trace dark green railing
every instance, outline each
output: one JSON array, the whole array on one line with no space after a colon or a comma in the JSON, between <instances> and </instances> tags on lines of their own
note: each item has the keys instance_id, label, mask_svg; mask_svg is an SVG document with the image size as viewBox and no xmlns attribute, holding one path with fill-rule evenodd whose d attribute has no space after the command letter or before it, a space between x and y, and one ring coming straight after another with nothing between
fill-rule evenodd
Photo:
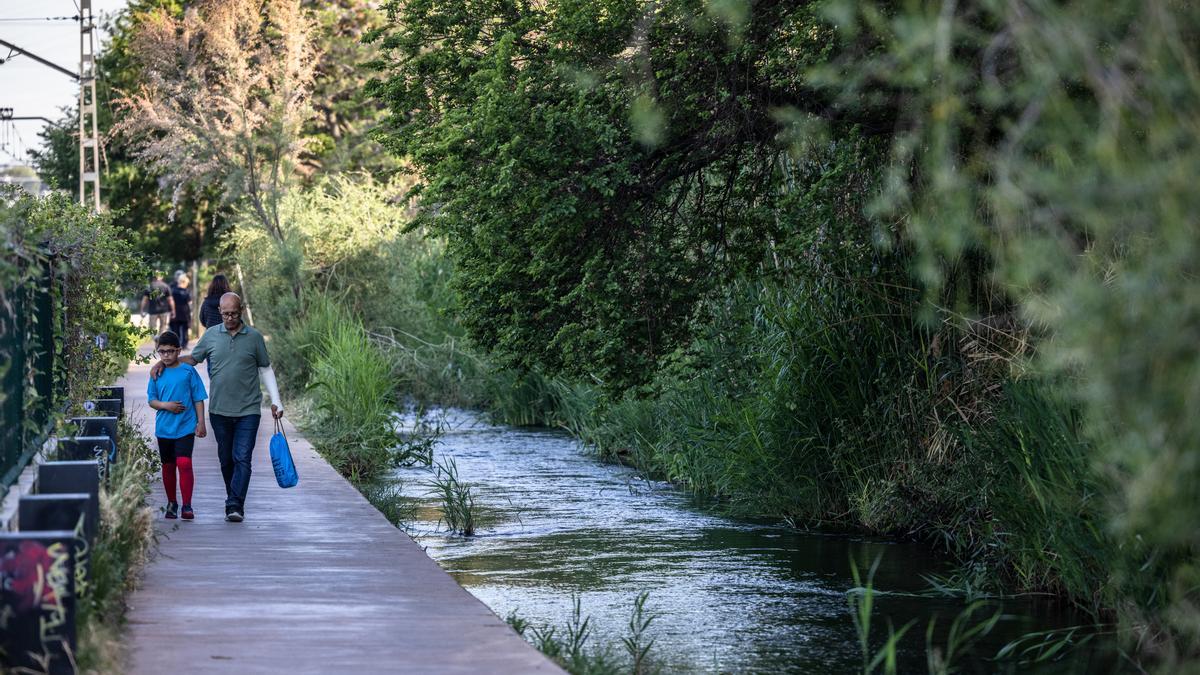
<instances>
[{"instance_id":1,"label":"dark green railing","mask_svg":"<svg viewBox=\"0 0 1200 675\"><path fill-rule=\"evenodd\" d=\"M61 293L56 293L57 278L52 260L40 257L33 261L22 259L6 261L20 269L27 281L0 293L0 500L4 496L47 438L56 401L55 370L55 324L61 315Z\"/></svg>"}]
</instances>

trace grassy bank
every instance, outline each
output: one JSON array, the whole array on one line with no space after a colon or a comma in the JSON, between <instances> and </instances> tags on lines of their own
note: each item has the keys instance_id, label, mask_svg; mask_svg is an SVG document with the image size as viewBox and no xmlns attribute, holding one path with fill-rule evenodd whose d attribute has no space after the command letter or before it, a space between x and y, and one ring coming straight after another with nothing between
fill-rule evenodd
<instances>
[{"instance_id":1,"label":"grassy bank","mask_svg":"<svg viewBox=\"0 0 1200 675\"><path fill-rule=\"evenodd\" d=\"M963 563L963 580L976 588L1054 591L1093 607L1105 573L1097 561L1107 545L1099 531L1101 485L1091 471L1079 419L1054 382L1021 371L1022 360L981 345L984 337L950 324L928 329L867 294L847 293L844 288L810 285L793 288L739 288L682 358L685 365L657 376L650 395L629 394L610 401L588 387L560 385L552 388L553 420L577 434L607 459L628 463L721 503L738 515L778 517L798 527L864 532L925 540L954 554Z\"/></svg>"},{"instance_id":2,"label":"grassy bank","mask_svg":"<svg viewBox=\"0 0 1200 675\"><path fill-rule=\"evenodd\" d=\"M500 422L561 426L588 443L603 459L628 464L715 502L735 515L779 518L797 527L836 531L854 531L926 541L955 555L962 567L954 583L985 591L1044 591L1066 596L1093 610L1102 607L1105 580L1102 483L1089 467L1090 446L1081 433L1079 415L1055 382L1024 370L1023 360L980 348L981 337L951 325L925 330L914 319L875 307L868 298L830 298L825 302L800 300L815 289L741 288L672 369L657 376L648 392L634 392L613 400L593 386L529 375L484 402ZM971 371L972 366L1010 371L1003 377ZM976 350L967 354L935 354L931 344L942 350Z\"/></svg>"}]
</instances>

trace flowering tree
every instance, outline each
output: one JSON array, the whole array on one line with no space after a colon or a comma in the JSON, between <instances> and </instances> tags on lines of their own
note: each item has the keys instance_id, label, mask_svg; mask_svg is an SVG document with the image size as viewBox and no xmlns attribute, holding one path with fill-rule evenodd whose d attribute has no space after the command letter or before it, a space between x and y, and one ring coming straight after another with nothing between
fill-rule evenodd
<instances>
[{"instance_id":1,"label":"flowering tree","mask_svg":"<svg viewBox=\"0 0 1200 675\"><path fill-rule=\"evenodd\" d=\"M255 217L272 237L282 240L278 208L280 196L297 171L299 154L304 150L302 127L312 114L309 98L317 56L311 39L312 22L297 0L201 0L177 19L161 9L144 16L133 42L133 55L140 68L139 85L121 100L121 118L113 130L129 139L136 158L156 172L177 197L185 187L204 188L219 184L227 203L245 200Z\"/></svg>"}]
</instances>

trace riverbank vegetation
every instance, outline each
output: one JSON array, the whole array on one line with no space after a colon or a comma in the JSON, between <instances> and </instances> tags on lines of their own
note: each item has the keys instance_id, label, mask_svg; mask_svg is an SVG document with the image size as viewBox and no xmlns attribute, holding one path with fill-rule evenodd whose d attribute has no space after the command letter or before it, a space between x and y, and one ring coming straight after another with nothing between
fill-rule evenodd
<instances>
[{"instance_id":1,"label":"riverbank vegetation","mask_svg":"<svg viewBox=\"0 0 1200 675\"><path fill-rule=\"evenodd\" d=\"M263 26L255 12L230 14L249 28L226 32L168 10L128 42L130 67L149 88L126 101L121 123L130 156L177 194L197 194L202 184L228 186L219 252L242 265L256 319L269 334L286 392L311 396L314 425L344 472L366 478L414 457L395 437L388 411L404 402L481 407L507 423L563 425L611 460L627 462L743 514L779 518L796 526L922 539L959 558L961 588L1053 593L1114 624L1145 663L1170 671L1200 656L1196 581L1198 337L1196 209L1200 86L1195 52L1200 10L1169 1L1098 3L863 3L634 2L458 4L405 0L359 21L314 23L299 3ZM255 119L215 140L233 153L186 176L161 164L206 140L198 112L169 102L170 87L187 80L175 59L205 41L245 40L245 52L263 55L261 88L247 68L213 71L248 97ZM338 161L306 162L316 123L333 100L360 141L390 150L390 165L336 132ZM160 109L180 118L166 130L129 116ZM194 9L201 15L242 5L210 1ZM268 155L236 155L246 137ZM348 79L331 99L328 70Z\"/></svg>"},{"instance_id":2,"label":"riverbank vegetation","mask_svg":"<svg viewBox=\"0 0 1200 675\"><path fill-rule=\"evenodd\" d=\"M1200 23L1196 9L1166 2L1053 5L824 3L780 4L666 2L649 11L618 1L508 14L497 8L390 2L392 24L379 38L391 61L372 91L392 107L386 142L418 169L423 209L415 222L446 238L461 318L469 335L501 365L584 384L600 396L582 423L568 402L566 420L603 449L704 493L807 526L862 529L925 538L956 552L983 580L1062 594L1093 610L1117 610L1131 640L1166 666L1196 655L1193 512L1193 422L1180 413L1195 402L1194 306L1194 190L1184 187L1200 153L1187 129L1200 103L1191 44Z\"/></svg>"}]
</instances>

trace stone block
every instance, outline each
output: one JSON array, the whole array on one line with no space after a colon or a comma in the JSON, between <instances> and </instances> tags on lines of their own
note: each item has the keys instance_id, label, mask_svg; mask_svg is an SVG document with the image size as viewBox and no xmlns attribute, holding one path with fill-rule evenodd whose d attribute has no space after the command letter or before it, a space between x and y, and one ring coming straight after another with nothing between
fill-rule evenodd
<instances>
[{"instance_id":1,"label":"stone block","mask_svg":"<svg viewBox=\"0 0 1200 675\"><path fill-rule=\"evenodd\" d=\"M109 416L122 417L124 412L123 399L109 398L98 398L86 401L85 400L84 407L90 414Z\"/></svg>"},{"instance_id":2,"label":"stone block","mask_svg":"<svg viewBox=\"0 0 1200 675\"><path fill-rule=\"evenodd\" d=\"M101 473L108 463L115 460L116 452L116 447L112 437L102 436L77 436L57 439L57 449L56 458L65 461L84 461L91 460L101 462Z\"/></svg>"},{"instance_id":3,"label":"stone block","mask_svg":"<svg viewBox=\"0 0 1200 675\"><path fill-rule=\"evenodd\" d=\"M21 532L32 531L71 531L75 533L73 544L76 581L76 594L81 597L86 595L87 583L90 577L90 566L88 562L97 527L97 522L89 522L87 515L91 497L86 493L26 495L20 499L18 509L18 523Z\"/></svg>"},{"instance_id":4,"label":"stone block","mask_svg":"<svg viewBox=\"0 0 1200 675\"><path fill-rule=\"evenodd\" d=\"M85 493L89 495L88 514L88 541L94 543L96 531L99 521L99 510L98 495L100 483L100 466L98 461L58 461L42 463L38 468L37 494Z\"/></svg>"},{"instance_id":5,"label":"stone block","mask_svg":"<svg viewBox=\"0 0 1200 675\"><path fill-rule=\"evenodd\" d=\"M117 418L113 416L83 416L69 418L68 423L78 428L77 436L107 436L114 439L118 439L117 424Z\"/></svg>"},{"instance_id":6,"label":"stone block","mask_svg":"<svg viewBox=\"0 0 1200 675\"><path fill-rule=\"evenodd\" d=\"M76 650L76 597L74 559L75 535L73 531L0 532L0 660L4 672L45 672L54 675L74 673L73 656Z\"/></svg>"}]
</instances>

